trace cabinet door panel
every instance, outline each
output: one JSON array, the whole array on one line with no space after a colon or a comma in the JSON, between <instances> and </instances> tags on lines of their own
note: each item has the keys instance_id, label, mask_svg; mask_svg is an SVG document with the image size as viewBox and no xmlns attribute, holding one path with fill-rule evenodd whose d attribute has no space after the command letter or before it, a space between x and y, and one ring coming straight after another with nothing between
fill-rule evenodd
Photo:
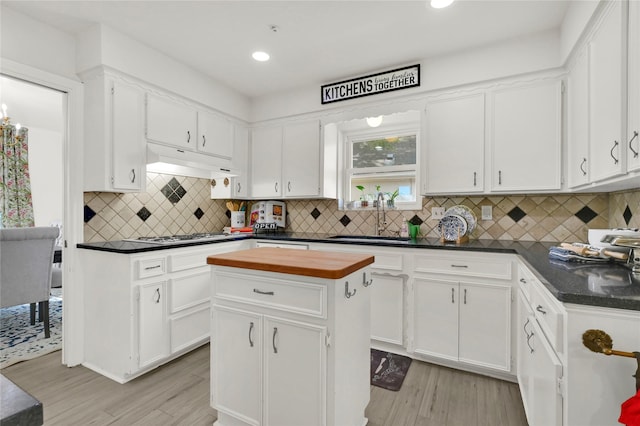
<instances>
[{"instance_id":1,"label":"cabinet door panel","mask_svg":"<svg viewBox=\"0 0 640 426\"><path fill-rule=\"evenodd\" d=\"M248 312L214 306L211 360L212 376L212 395L214 406L217 410L252 424L261 424L262 372L261 358L262 344L262 316Z\"/></svg>"},{"instance_id":2,"label":"cabinet door panel","mask_svg":"<svg viewBox=\"0 0 640 426\"><path fill-rule=\"evenodd\" d=\"M525 296L521 292L518 299L517 345L517 377L524 408L528 419L532 419L531 391L532 393L531 382L533 355L531 351L530 341L533 330L533 326L532 321L536 321L533 317L533 313Z\"/></svg>"},{"instance_id":3,"label":"cabinet door panel","mask_svg":"<svg viewBox=\"0 0 640 426\"><path fill-rule=\"evenodd\" d=\"M426 161L426 193L436 193L477 192L483 190L484 165L485 116L484 94L469 96L428 103L426 112L427 120Z\"/></svg>"},{"instance_id":4,"label":"cabinet door panel","mask_svg":"<svg viewBox=\"0 0 640 426\"><path fill-rule=\"evenodd\" d=\"M371 287L371 338L377 340L400 345L403 343L403 296L404 278L397 276L393 276L386 274L372 273L373 283Z\"/></svg>"},{"instance_id":5,"label":"cabinet door panel","mask_svg":"<svg viewBox=\"0 0 640 426\"><path fill-rule=\"evenodd\" d=\"M621 156L624 151L622 137L622 58L623 39L626 35L622 24L623 2L611 2L610 7L607 11L600 26L589 44L590 66L590 158L591 162L590 175L592 181L596 181L621 174L623 162Z\"/></svg>"},{"instance_id":6,"label":"cabinet door panel","mask_svg":"<svg viewBox=\"0 0 640 426\"><path fill-rule=\"evenodd\" d=\"M287 125L284 129L283 148L283 175L284 195L288 197L318 196L320 188L320 136L319 125L317 121Z\"/></svg>"},{"instance_id":7,"label":"cabinet door panel","mask_svg":"<svg viewBox=\"0 0 640 426\"><path fill-rule=\"evenodd\" d=\"M230 159L232 158L234 142L233 139L233 123L226 118L209 113L200 111L198 114L198 136L197 146L199 151L221 157Z\"/></svg>"},{"instance_id":8,"label":"cabinet door panel","mask_svg":"<svg viewBox=\"0 0 640 426\"><path fill-rule=\"evenodd\" d=\"M489 285L466 282L460 282L459 311L459 360L466 362L506 371L510 371L511 313L511 287Z\"/></svg>"},{"instance_id":9,"label":"cabinet door panel","mask_svg":"<svg viewBox=\"0 0 640 426\"><path fill-rule=\"evenodd\" d=\"M492 151L492 191L547 190L558 190L561 186L561 82L552 80L525 87L501 90L493 94Z\"/></svg>"},{"instance_id":10,"label":"cabinet door panel","mask_svg":"<svg viewBox=\"0 0 640 426\"><path fill-rule=\"evenodd\" d=\"M266 376L265 381L264 396L265 400L264 425L278 426L325 425L326 387L326 352L324 341L326 328L269 317L265 317L264 342Z\"/></svg>"},{"instance_id":11,"label":"cabinet door panel","mask_svg":"<svg viewBox=\"0 0 640 426\"><path fill-rule=\"evenodd\" d=\"M142 190L143 182L146 178L145 159L146 144L144 140L143 126L144 120L144 96L141 90L122 84L114 83L112 95L113 104L112 109L113 118L112 129L113 156L112 160L113 168L113 189L132 190Z\"/></svg>"},{"instance_id":12,"label":"cabinet door panel","mask_svg":"<svg viewBox=\"0 0 640 426\"><path fill-rule=\"evenodd\" d=\"M568 77L568 165L568 186L572 188L589 182L589 156L588 152L589 136L589 63L588 50L585 50L577 59Z\"/></svg>"},{"instance_id":13,"label":"cabinet door panel","mask_svg":"<svg viewBox=\"0 0 640 426\"><path fill-rule=\"evenodd\" d=\"M147 98L147 126L146 133L147 139L183 148L194 150L196 149L197 127L197 115L195 110L187 106L149 94Z\"/></svg>"},{"instance_id":14,"label":"cabinet door panel","mask_svg":"<svg viewBox=\"0 0 640 426\"><path fill-rule=\"evenodd\" d=\"M252 131L251 152L251 169L252 173L251 178L252 186L251 191L252 197L259 198L265 198L270 197L281 198L283 193L281 183L282 155L282 128L278 127L255 129Z\"/></svg>"},{"instance_id":15,"label":"cabinet door panel","mask_svg":"<svg viewBox=\"0 0 640 426\"><path fill-rule=\"evenodd\" d=\"M160 360L168 355L166 314L167 308L165 282L142 285L139 286L138 315L139 325L138 329L139 335L139 366L143 367Z\"/></svg>"},{"instance_id":16,"label":"cabinet door panel","mask_svg":"<svg viewBox=\"0 0 640 426\"><path fill-rule=\"evenodd\" d=\"M529 421L531 426L551 426L562 425L562 396L558 393L559 387L558 381L562 376L562 364L553 350L546 340L542 331L536 320L532 320L533 328L530 343L533 350L533 358L531 368L531 386L532 392L531 399L532 409L532 417Z\"/></svg>"},{"instance_id":17,"label":"cabinet door panel","mask_svg":"<svg viewBox=\"0 0 640 426\"><path fill-rule=\"evenodd\" d=\"M238 170L240 174L232 179L232 198L241 198L249 196L249 169L248 165L249 159L249 133L247 128L245 127L236 126L234 132L233 163Z\"/></svg>"},{"instance_id":18,"label":"cabinet door panel","mask_svg":"<svg viewBox=\"0 0 640 426\"><path fill-rule=\"evenodd\" d=\"M458 357L458 283L450 281L419 278L414 278L414 340L415 352L441 357L457 361Z\"/></svg>"},{"instance_id":19,"label":"cabinet door panel","mask_svg":"<svg viewBox=\"0 0 640 426\"><path fill-rule=\"evenodd\" d=\"M634 1L630 1L628 6L629 8L629 41L628 50L629 54L628 61L628 110L627 153L627 170L630 171L640 170L640 2Z\"/></svg>"}]
</instances>

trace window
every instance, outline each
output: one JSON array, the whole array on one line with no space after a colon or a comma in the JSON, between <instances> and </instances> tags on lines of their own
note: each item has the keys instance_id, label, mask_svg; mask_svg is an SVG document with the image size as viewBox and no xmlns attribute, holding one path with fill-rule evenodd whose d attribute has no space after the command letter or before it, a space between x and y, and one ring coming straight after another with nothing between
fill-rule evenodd
<instances>
[{"instance_id":1,"label":"window","mask_svg":"<svg viewBox=\"0 0 640 426\"><path fill-rule=\"evenodd\" d=\"M419 140L418 129L400 128L393 130L375 129L376 133L346 135L346 175L344 181L346 186L344 196L348 207L357 208L363 201L374 202L381 191L387 200L395 193L395 205L399 208L416 208L419 200L417 193L417 164Z\"/></svg>"}]
</instances>

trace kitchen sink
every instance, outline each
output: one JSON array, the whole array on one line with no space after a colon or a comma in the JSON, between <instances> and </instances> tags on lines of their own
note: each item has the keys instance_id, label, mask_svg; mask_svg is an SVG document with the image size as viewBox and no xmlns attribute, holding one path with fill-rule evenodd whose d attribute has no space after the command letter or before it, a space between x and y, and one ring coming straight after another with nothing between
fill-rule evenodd
<instances>
[{"instance_id":1,"label":"kitchen sink","mask_svg":"<svg viewBox=\"0 0 640 426\"><path fill-rule=\"evenodd\" d=\"M335 241L355 242L364 243L373 243L396 244L402 245L404 244L408 244L411 240L407 238L393 237L378 236L356 235L337 235L328 238Z\"/></svg>"}]
</instances>

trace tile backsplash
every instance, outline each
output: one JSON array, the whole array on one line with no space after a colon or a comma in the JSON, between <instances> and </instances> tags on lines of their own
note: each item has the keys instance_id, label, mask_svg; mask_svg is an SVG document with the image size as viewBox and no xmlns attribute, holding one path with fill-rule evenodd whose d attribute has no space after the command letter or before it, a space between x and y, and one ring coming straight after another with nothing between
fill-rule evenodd
<instances>
[{"instance_id":1,"label":"tile backsplash","mask_svg":"<svg viewBox=\"0 0 640 426\"><path fill-rule=\"evenodd\" d=\"M420 226L422 236L439 237L436 228L438 221L431 218L431 208L436 206L449 207L462 204L472 209L478 219L478 226L470 238L535 241L586 241L588 228L629 227L640 227L640 189L615 193L488 196L432 197L423 199L422 209L418 211L386 211L388 233L399 230L403 217ZM143 193L100 193L92 192L84 194L85 213L84 242L116 240L146 236L188 234L198 232L219 232L230 223L230 215L223 200L210 200L210 180L203 179L147 173L147 191ZM338 234L374 234L375 211L340 211L336 200L287 200L287 231ZM480 220L482 206L492 206L493 220Z\"/></svg>"}]
</instances>

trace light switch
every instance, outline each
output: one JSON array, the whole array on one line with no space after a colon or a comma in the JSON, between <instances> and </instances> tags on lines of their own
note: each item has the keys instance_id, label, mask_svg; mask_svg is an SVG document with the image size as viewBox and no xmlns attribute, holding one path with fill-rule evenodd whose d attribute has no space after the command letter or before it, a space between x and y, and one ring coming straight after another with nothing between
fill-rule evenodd
<instances>
[{"instance_id":1,"label":"light switch","mask_svg":"<svg viewBox=\"0 0 640 426\"><path fill-rule=\"evenodd\" d=\"M492 206L488 205L490 206L481 206L481 216L482 220L492 220Z\"/></svg>"},{"instance_id":2,"label":"light switch","mask_svg":"<svg viewBox=\"0 0 640 426\"><path fill-rule=\"evenodd\" d=\"M438 220L442 219L444 217L445 209L444 207L432 207L431 212L431 219Z\"/></svg>"}]
</instances>

